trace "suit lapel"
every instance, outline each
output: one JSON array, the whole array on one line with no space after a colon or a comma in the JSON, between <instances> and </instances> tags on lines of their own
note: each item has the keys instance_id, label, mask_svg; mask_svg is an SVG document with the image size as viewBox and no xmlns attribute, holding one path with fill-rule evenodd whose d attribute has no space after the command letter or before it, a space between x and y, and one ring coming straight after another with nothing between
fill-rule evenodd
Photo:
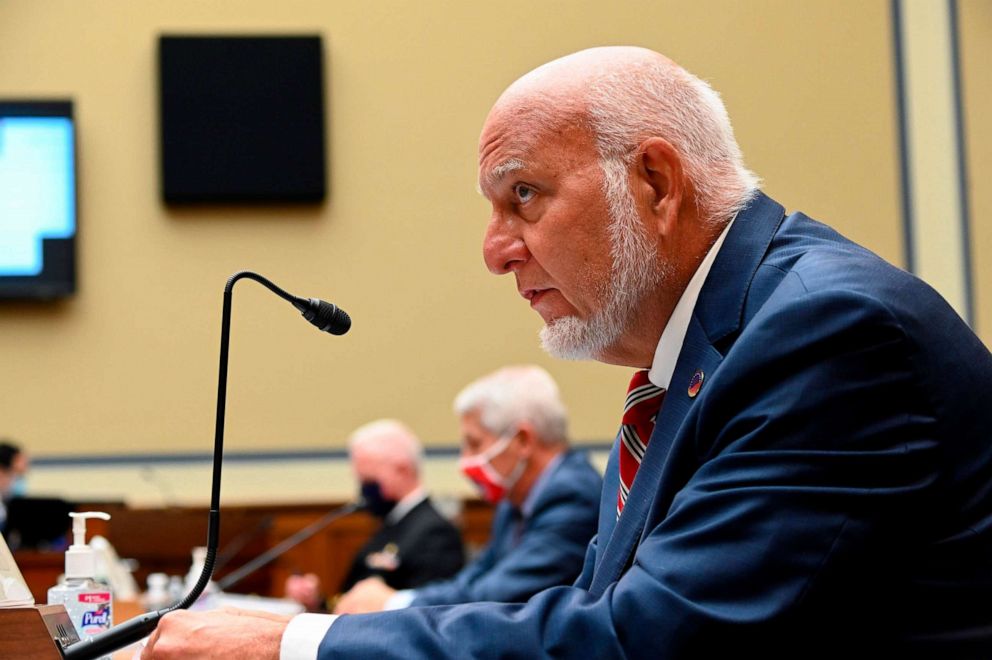
<instances>
[{"instance_id":1,"label":"suit lapel","mask_svg":"<svg viewBox=\"0 0 992 660\"><path fill-rule=\"evenodd\" d=\"M698 321L692 318L671 383L622 514L616 523L605 547L600 553L590 592L598 595L611 583L617 580L627 566L638 540L643 534L648 513L661 508L666 508L675 493L667 493L662 479L673 444L673 440L679 437L679 429L694 401L688 394L688 386L696 369L708 375L714 372L722 359L721 355L713 349Z\"/></svg>"},{"instance_id":2,"label":"suit lapel","mask_svg":"<svg viewBox=\"0 0 992 660\"><path fill-rule=\"evenodd\" d=\"M694 316L688 330L665 401L665 408L672 404L667 413L662 415L664 424L656 428L650 443L656 442L665 450L650 458L648 477L642 485L637 497L644 503L640 539L649 533L651 525L645 525L644 520L660 520L664 518L679 487L679 483L665 478L675 446L693 440L684 437L686 432L683 427L691 408L707 387L706 380L715 375L724 357L709 343L705 330ZM697 371L701 372L703 379L699 394L691 397L688 389Z\"/></svg>"},{"instance_id":3,"label":"suit lapel","mask_svg":"<svg viewBox=\"0 0 992 660\"><path fill-rule=\"evenodd\" d=\"M600 546L590 592L598 596L625 571L638 543L665 515L679 485L664 480L668 459L676 443L692 442L681 427L696 399L688 394L689 384L697 370L704 374L702 389L715 374L723 357L713 344L737 332L741 324L748 288L783 216L782 206L760 193L738 216L716 258L697 301L669 389L621 517L612 528L612 532L604 539L601 525ZM611 460L607 468L616 470L616 463ZM607 478L605 484L616 483L615 479Z\"/></svg>"}]
</instances>

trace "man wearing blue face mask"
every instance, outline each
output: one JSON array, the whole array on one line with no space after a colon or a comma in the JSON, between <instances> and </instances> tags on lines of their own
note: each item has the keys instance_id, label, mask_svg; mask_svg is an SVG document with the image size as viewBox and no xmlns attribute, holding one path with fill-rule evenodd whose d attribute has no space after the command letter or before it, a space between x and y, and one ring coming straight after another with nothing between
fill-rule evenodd
<instances>
[{"instance_id":1,"label":"man wearing blue face mask","mask_svg":"<svg viewBox=\"0 0 992 660\"><path fill-rule=\"evenodd\" d=\"M458 530L435 509L420 481L420 461L423 447L409 428L395 420L380 420L365 425L353 432L349 440L350 461L367 511L382 520L382 526L356 555L340 590L347 591L358 581L374 577L391 588L408 589L454 575L464 564L462 541ZM287 595L311 609L320 609L319 596L320 586L313 574L290 578L286 585Z\"/></svg>"},{"instance_id":2,"label":"man wearing blue face mask","mask_svg":"<svg viewBox=\"0 0 992 660\"><path fill-rule=\"evenodd\" d=\"M470 384L456 397L454 408L460 419L462 438L461 472L479 488L482 498L496 505L490 541L479 557L451 579L400 592L376 579L361 581L338 602L337 613L358 613L413 606L451 604L478 601L522 602L544 588L571 583L581 570L586 546L596 529L601 478L584 455L568 448L566 414L555 383L547 371L535 366L505 367Z\"/></svg>"},{"instance_id":3,"label":"man wearing blue face mask","mask_svg":"<svg viewBox=\"0 0 992 660\"><path fill-rule=\"evenodd\" d=\"M26 475L29 464L28 456L21 448L14 444L3 440L0 444L0 532L5 530L7 515L7 504L13 497L21 497L25 495Z\"/></svg>"}]
</instances>

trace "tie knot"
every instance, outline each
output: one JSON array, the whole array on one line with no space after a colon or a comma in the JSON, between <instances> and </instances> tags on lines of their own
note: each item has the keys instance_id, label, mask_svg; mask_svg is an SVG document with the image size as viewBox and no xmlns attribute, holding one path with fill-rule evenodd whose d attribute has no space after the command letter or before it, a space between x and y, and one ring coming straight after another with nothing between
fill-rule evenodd
<instances>
[{"instance_id":1,"label":"tie knot","mask_svg":"<svg viewBox=\"0 0 992 660\"><path fill-rule=\"evenodd\" d=\"M660 407L665 391L649 381L647 369L634 373L629 386L624 409L624 423L631 424L641 423L650 417L656 415Z\"/></svg>"},{"instance_id":2,"label":"tie knot","mask_svg":"<svg viewBox=\"0 0 992 660\"><path fill-rule=\"evenodd\" d=\"M639 388L652 384L649 379L649 371L645 369L641 370L637 371L632 375L628 388L628 395Z\"/></svg>"}]
</instances>

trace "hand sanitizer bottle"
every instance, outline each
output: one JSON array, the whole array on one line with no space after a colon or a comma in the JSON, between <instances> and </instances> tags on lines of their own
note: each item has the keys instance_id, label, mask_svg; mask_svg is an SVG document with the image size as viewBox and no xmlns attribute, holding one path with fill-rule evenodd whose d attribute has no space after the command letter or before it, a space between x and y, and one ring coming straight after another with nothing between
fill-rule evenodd
<instances>
[{"instance_id":1,"label":"hand sanitizer bottle","mask_svg":"<svg viewBox=\"0 0 992 660\"><path fill-rule=\"evenodd\" d=\"M163 573L150 573L147 578L147 590L142 599L145 611L152 612L164 609L174 602L170 597L168 590L169 577Z\"/></svg>"},{"instance_id":2,"label":"hand sanitizer bottle","mask_svg":"<svg viewBox=\"0 0 992 660\"><path fill-rule=\"evenodd\" d=\"M62 582L48 590L48 604L63 604L81 640L85 640L110 628L112 624L112 594L109 586L96 581L94 577L96 570L96 562L94 550L86 544L86 520L90 518L111 519L108 514L100 512L73 513L68 513L73 519L73 529L74 541L65 554L65 574ZM99 660L110 660L110 656L105 656Z\"/></svg>"}]
</instances>

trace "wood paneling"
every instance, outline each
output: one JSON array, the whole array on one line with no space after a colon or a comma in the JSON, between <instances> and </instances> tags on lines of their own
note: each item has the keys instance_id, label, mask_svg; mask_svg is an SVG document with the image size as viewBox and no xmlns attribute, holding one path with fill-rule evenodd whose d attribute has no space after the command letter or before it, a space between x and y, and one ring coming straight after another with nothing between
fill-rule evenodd
<instances>
[{"instance_id":1,"label":"wood paneling","mask_svg":"<svg viewBox=\"0 0 992 660\"><path fill-rule=\"evenodd\" d=\"M93 530L108 537L120 556L137 561L136 578L141 588L145 587L148 574L155 572L184 576L189 570L192 548L207 543L207 509L199 507L132 509L116 504L100 508L112 514L112 520ZM357 513L340 519L233 586L227 591L282 598L286 577L295 573L315 572L329 594L336 593L355 553L373 533L378 523L366 513ZM229 555L229 559L215 572L214 580L220 579L316 520L341 502L267 506L235 506L222 508L221 514L219 564ZM46 602L48 588L52 586L63 569L63 555L59 553L25 552L15 554L15 558L38 603ZM465 502L458 522L469 553L476 551L488 541L492 509L476 499Z\"/></svg>"}]
</instances>

